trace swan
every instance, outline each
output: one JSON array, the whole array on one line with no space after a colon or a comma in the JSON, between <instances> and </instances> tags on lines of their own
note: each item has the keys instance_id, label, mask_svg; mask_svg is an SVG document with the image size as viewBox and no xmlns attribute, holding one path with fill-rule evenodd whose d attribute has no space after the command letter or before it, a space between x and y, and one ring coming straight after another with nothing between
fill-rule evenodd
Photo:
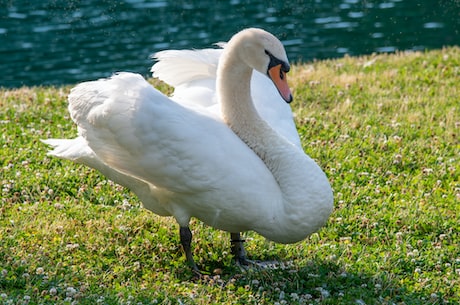
<instances>
[{"instance_id":1,"label":"swan","mask_svg":"<svg viewBox=\"0 0 460 305\"><path fill-rule=\"evenodd\" d=\"M189 227L190 218L195 217L212 227L232 233L232 253L239 263L248 263L240 233L252 230L272 241L285 244L299 242L324 225L333 209L333 192L325 173L301 148L297 133L292 131L292 125L279 123L279 121L292 121L292 114L284 109L278 119L273 115L260 116L266 106L277 107L270 98L267 105L259 100L257 109L250 93L254 75L264 78L267 93L273 89L283 107L292 101L292 95L287 83L286 74L290 68L284 48L276 37L262 29L250 28L235 34L211 62L198 59L195 72L170 64L170 71L182 71L184 74L168 74L168 63L152 69L167 81L177 85L172 99L153 87L139 75L123 72L106 79L81 83L71 90L68 107L72 119L78 126L78 136L74 139L48 139L43 142L54 147L50 155L84 164L98 170L108 178L130 189L139 197L145 208L161 216L173 216L179 225L180 240L188 262L194 271L199 272L191 251L192 234ZM166 63L168 53L158 54L161 62ZM184 54L177 53L178 58L189 58ZM199 70L208 66L208 71L203 74ZM187 101L187 89L192 97ZM284 125L289 131L281 131Z\"/></svg>"}]
</instances>

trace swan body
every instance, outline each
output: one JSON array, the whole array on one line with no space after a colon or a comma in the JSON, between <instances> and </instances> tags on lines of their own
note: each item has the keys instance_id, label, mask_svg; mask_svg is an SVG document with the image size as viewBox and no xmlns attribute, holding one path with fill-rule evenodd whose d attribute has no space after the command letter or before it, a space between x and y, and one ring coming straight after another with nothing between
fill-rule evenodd
<instances>
[{"instance_id":1,"label":"swan body","mask_svg":"<svg viewBox=\"0 0 460 305\"><path fill-rule=\"evenodd\" d=\"M69 95L69 111L78 128L79 137L72 139L51 139L43 141L55 148L49 154L90 166L98 170L110 179L131 189L143 203L144 207L159 215L174 217L180 225L182 242L189 262L194 265L190 250L191 234L188 226L192 216L215 228L231 232L234 238L240 232L253 230L270 240L281 243L292 243L300 241L323 226L332 211L333 195L327 177L316 163L302 151L289 106L283 100L290 102L292 97L286 82L286 72L290 69L282 43L271 34L259 29L246 29L236 34L222 50L182 51L169 51L157 54L159 61L153 68L154 75L176 87L171 99L155 89L138 74L120 73L108 79L82 83L75 87Z\"/></svg>"}]
</instances>

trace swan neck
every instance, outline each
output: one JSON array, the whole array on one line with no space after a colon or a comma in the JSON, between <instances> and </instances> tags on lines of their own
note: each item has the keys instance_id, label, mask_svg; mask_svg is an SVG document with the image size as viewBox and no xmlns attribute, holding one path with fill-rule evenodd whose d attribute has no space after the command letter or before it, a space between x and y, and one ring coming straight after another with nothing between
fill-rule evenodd
<instances>
[{"instance_id":1,"label":"swan neck","mask_svg":"<svg viewBox=\"0 0 460 305\"><path fill-rule=\"evenodd\" d=\"M217 89L219 93L222 115L225 122L231 129L241 137L239 133L240 126L244 126L250 122L262 120L261 119L254 106L251 96L251 85L252 69L248 66L232 56L232 53L225 57L224 54L219 66L217 74Z\"/></svg>"}]
</instances>

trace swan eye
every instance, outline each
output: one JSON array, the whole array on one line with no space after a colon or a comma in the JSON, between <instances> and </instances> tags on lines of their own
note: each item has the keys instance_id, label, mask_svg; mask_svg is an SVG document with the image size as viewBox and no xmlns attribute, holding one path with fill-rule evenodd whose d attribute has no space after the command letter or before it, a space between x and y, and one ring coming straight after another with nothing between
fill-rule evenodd
<instances>
[{"instance_id":1,"label":"swan eye","mask_svg":"<svg viewBox=\"0 0 460 305\"><path fill-rule=\"evenodd\" d=\"M270 60L268 68L269 69L275 66L281 65L280 78L283 79L284 77L284 73L285 73L289 72L290 68L288 63L284 62L284 61L279 59L269 52L270 51L265 50L265 54L270 58Z\"/></svg>"}]
</instances>

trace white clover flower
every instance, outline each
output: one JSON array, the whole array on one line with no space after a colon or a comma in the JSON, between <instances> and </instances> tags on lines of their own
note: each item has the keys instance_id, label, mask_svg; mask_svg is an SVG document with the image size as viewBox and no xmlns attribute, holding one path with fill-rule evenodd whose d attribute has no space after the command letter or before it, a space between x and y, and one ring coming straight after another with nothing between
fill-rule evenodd
<instances>
[{"instance_id":1,"label":"white clover flower","mask_svg":"<svg viewBox=\"0 0 460 305\"><path fill-rule=\"evenodd\" d=\"M330 296L330 292L323 288L322 287L319 287L315 289L320 292L322 297L324 298L328 298Z\"/></svg>"},{"instance_id":2,"label":"white clover flower","mask_svg":"<svg viewBox=\"0 0 460 305\"><path fill-rule=\"evenodd\" d=\"M76 289L72 287L68 287L66 290L66 296L69 297L73 297L77 292L77 290Z\"/></svg>"},{"instance_id":3,"label":"white clover flower","mask_svg":"<svg viewBox=\"0 0 460 305\"><path fill-rule=\"evenodd\" d=\"M282 300L285 298L285 292L283 291L281 291L279 295L279 299Z\"/></svg>"},{"instance_id":4,"label":"white clover flower","mask_svg":"<svg viewBox=\"0 0 460 305\"><path fill-rule=\"evenodd\" d=\"M299 297L297 293L291 293L290 295L291 299L295 301L299 299Z\"/></svg>"},{"instance_id":5,"label":"white clover flower","mask_svg":"<svg viewBox=\"0 0 460 305\"><path fill-rule=\"evenodd\" d=\"M303 293L302 298L306 300L310 300L314 297L310 294L304 294Z\"/></svg>"}]
</instances>

